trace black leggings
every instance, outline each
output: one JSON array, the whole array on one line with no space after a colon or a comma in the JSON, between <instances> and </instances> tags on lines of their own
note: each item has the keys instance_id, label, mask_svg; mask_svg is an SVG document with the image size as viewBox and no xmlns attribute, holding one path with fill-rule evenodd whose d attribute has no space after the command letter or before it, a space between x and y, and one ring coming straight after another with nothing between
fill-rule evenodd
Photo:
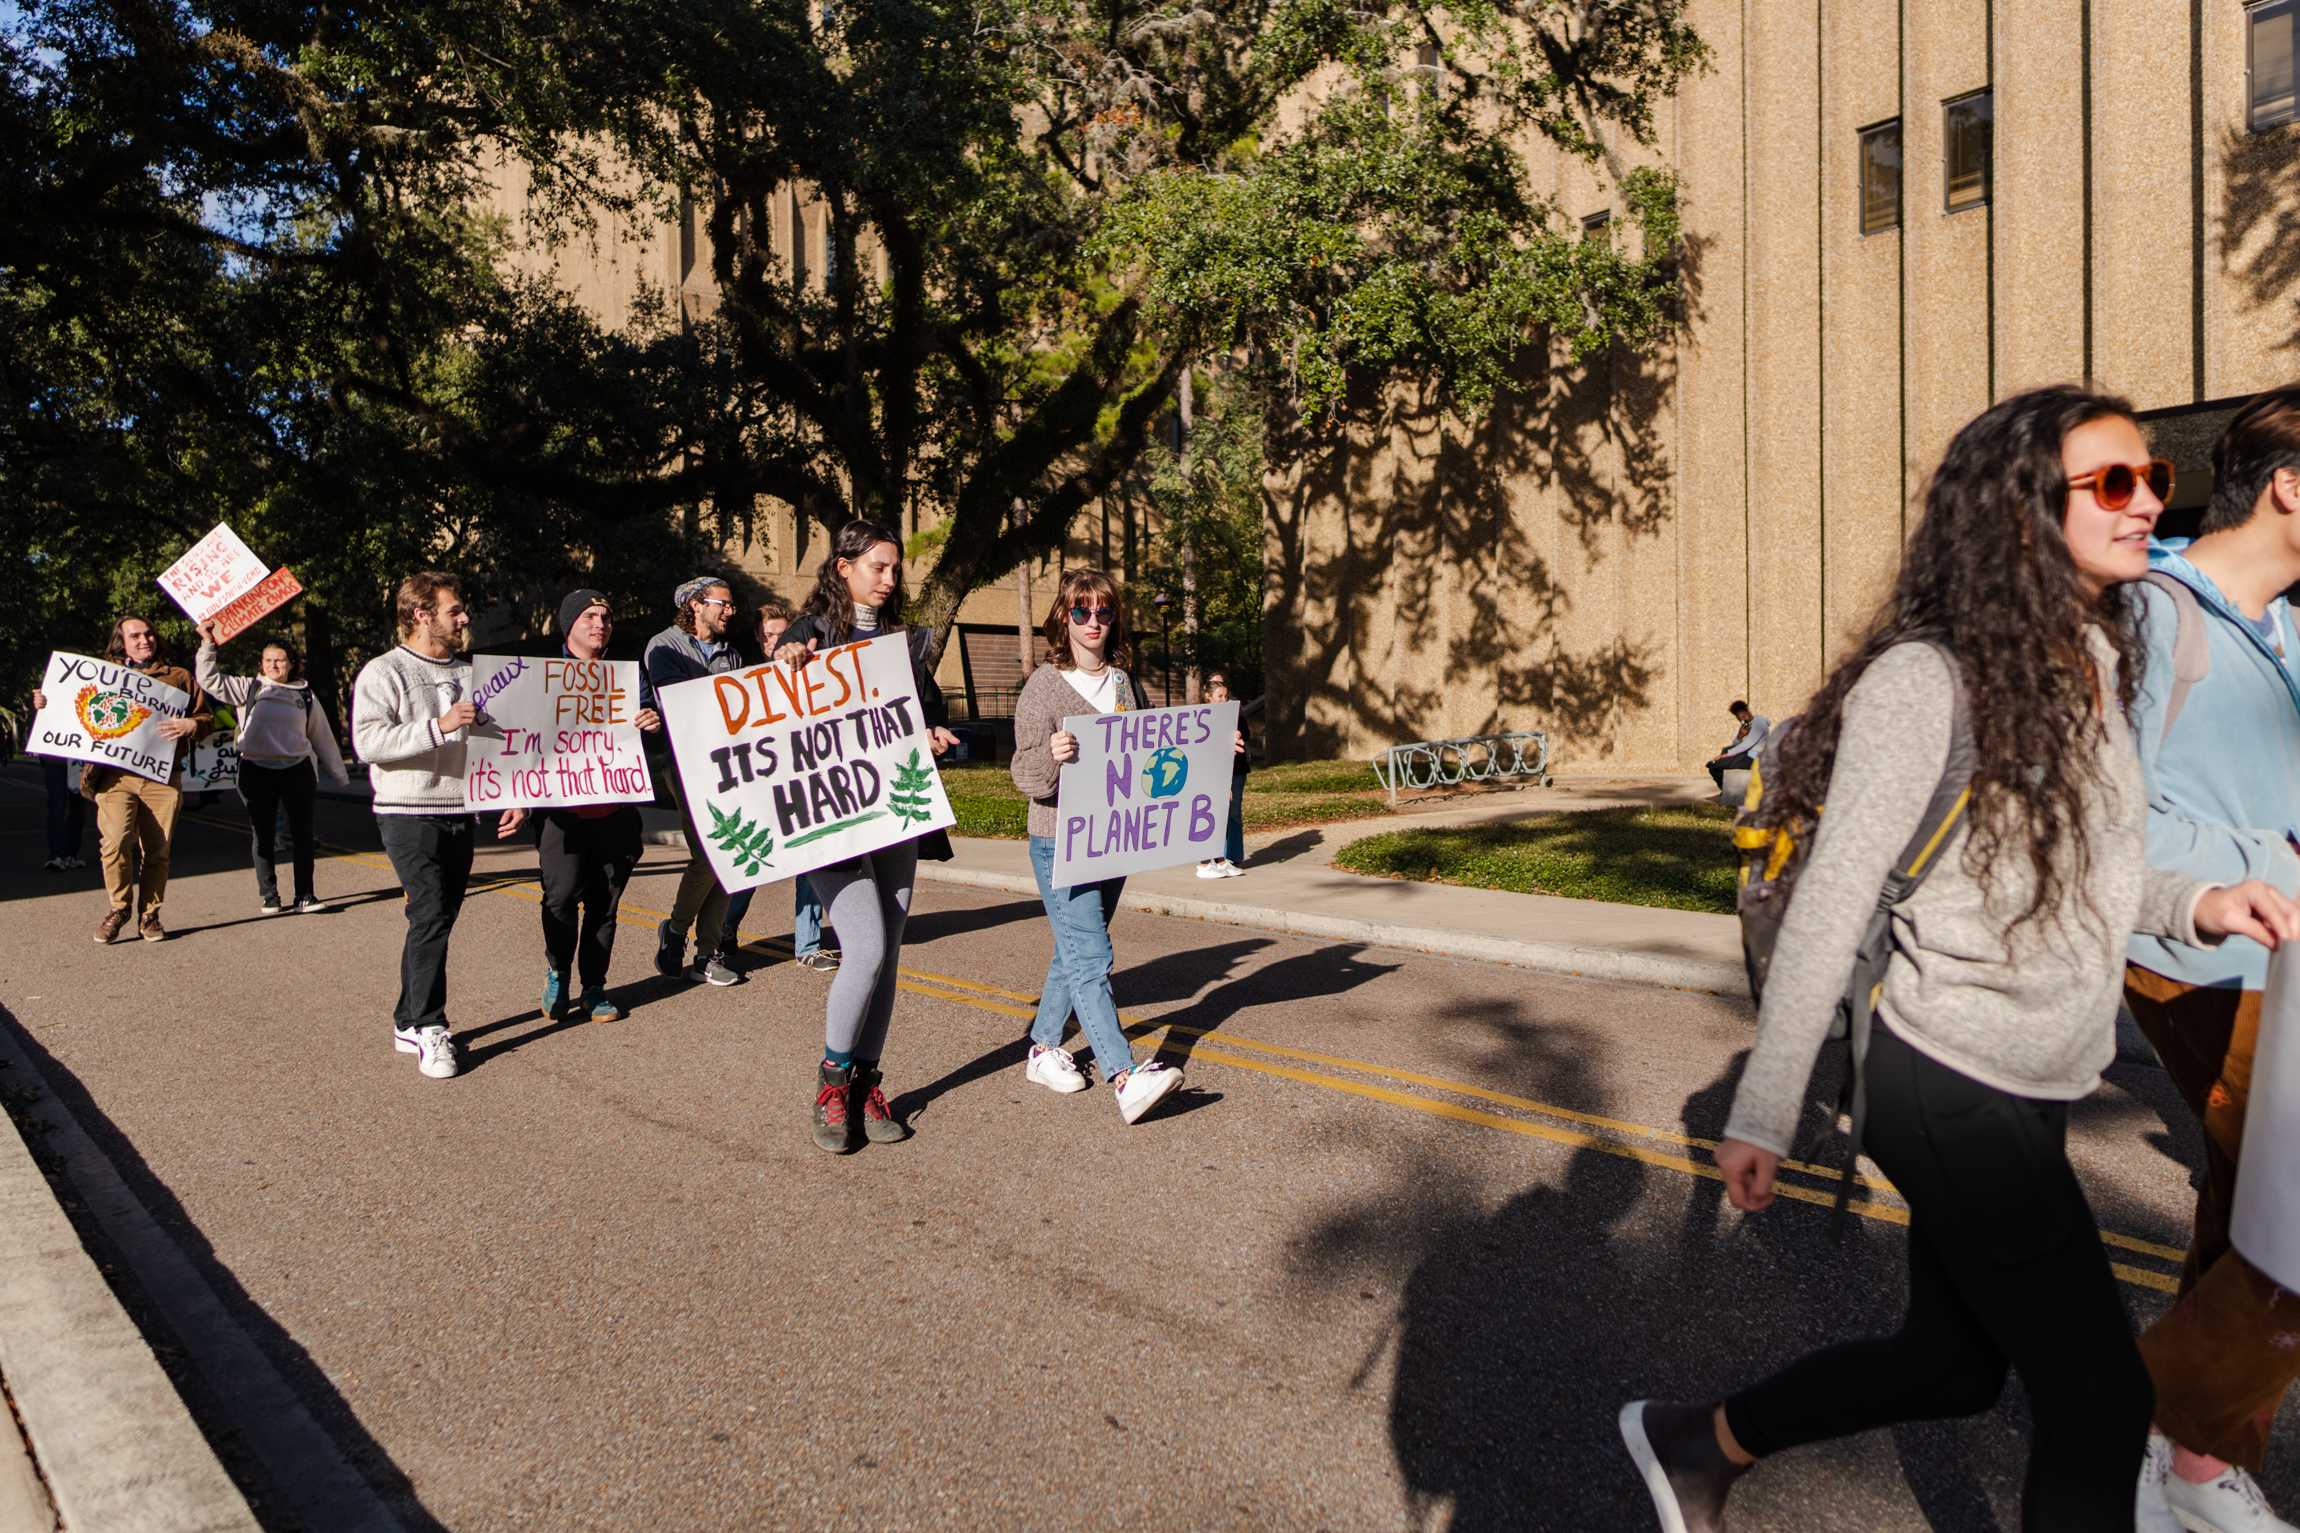
<instances>
[{"instance_id":1,"label":"black leggings","mask_svg":"<svg viewBox=\"0 0 2300 1533\"><path fill-rule=\"evenodd\" d=\"M244 760L240 764L240 791L250 816L253 860L261 897L270 902L279 898L276 874L276 824L280 808L285 807L293 860L294 899L315 898L314 869L313 809L316 792L316 774L310 760L273 768Z\"/></svg>"},{"instance_id":2,"label":"black leggings","mask_svg":"<svg viewBox=\"0 0 2300 1533\"><path fill-rule=\"evenodd\" d=\"M2065 1154L2068 1104L2015 1097L1938 1064L1879 1025L1870 1051L1867 1148L1909 1204L1909 1308L1899 1334L1819 1350L1726 1402L1728 1425L1746 1451L1759 1455L1903 1422L1978 1414L1996 1403L2009 1367L2018 1370L2031 1400L2034 1427L2023 1497L2022 1529L2129 1533L2154 1395L2095 1222Z\"/></svg>"}]
</instances>

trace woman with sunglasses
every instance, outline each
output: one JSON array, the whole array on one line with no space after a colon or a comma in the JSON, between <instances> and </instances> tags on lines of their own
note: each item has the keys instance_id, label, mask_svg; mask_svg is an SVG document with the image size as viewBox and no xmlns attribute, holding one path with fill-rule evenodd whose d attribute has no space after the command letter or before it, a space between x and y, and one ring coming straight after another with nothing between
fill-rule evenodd
<instances>
[{"instance_id":1,"label":"woman with sunglasses","mask_svg":"<svg viewBox=\"0 0 2300 1533\"><path fill-rule=\"evenodd\" d=\"M815 870L806 875L839 936L843 957L826 999L825 1042L812 1113L812 1135L817 1147L838 1154L859 1148L853 1126L859 1118L863 1141L898 1143L908 1132L893 1116L882 1089L881 1062L899 977L899 955L919 859L949 860L948 836L939 831ZM785 631L773 656L777 663L807 665L817 651L896 632L905 634L933 754L940 758L956 741L927 657L928 630L901 628L904 593L901 549L892 530L860 518L847 523L836 535L801 614Z\"/></svg>"},{"instance_id":2,"label":"woman with sunglasses","mask_svg":"<svg viewBox=\"0 0 2300 1533\"><path fill-rule=\"evenodd\" d=\"M1619 1427L1668 1533L1717 1533L1731 1484L1764 1456L1912 1420L1974 1415L1993 1406L2011 1369L2027 1388L2033 1421L2022 1528L2131 1533L2152 1399L2121 1293L2065 1148L2070 1103L2089 1095L2112 1059L2126 938L2135 929L2206 943L2236 933L2269 945L2300 934L2300 909L2264 883L2214 886L2148 867L2144 847L2146 803L2130 721L2142 653L2131 583L2147 573L2150 535L2169 487L2125 401L2062 386L2008 398L1960 430L1936 473L1895 587L1859 648L1832 673L1782 740L1758 812L1766 825L1815 827L1813 847L1781 927L1750 1054L1716 1160L1737 1209L1763 1210L1801 1127L1831 1132L1834 1113L1806 1114L1806 1086L1887 875L1905 851L1944 773L1960 693L1972 748L1969 806L1920 887L1893 912L1893 944L1867 1061L1867 1148L1908 1208L1909 1308L1898 1334L1829 1347L1722 1401L1630 1403Z\"/></svg>"},{"instance_id":3,"label":"woman with sunglasses","mask_svg":"<svg viewBox=\"0 0 2300 1533\"><path fill-rule=\"evenodd\" d=\"M1136 1063L1118 1017L1110 977L1115 958L1108 931L1123 889L1123 877L1058 889L1053 885L1058 794L1062 769L1080 758L1079 740L1063 728L1064 717L1128 711L1132 704L1131 684L1123 667L1130 657L1130 641L1115 583L1100 570L1067 570L1042 628L1049 656L1027 680L1016 706L1012 781L1028 799L1029 853L1053 936L1053 952L1030 1034L1025 1079L1065 1095L1085 1090L1087 1083L1072 1054L1062 1046L1069 1018L1075 1013L1126 1125L1135 1123L1181 1084L1181 1072L1155 1059Z\"/></svg>"}]
</instances>

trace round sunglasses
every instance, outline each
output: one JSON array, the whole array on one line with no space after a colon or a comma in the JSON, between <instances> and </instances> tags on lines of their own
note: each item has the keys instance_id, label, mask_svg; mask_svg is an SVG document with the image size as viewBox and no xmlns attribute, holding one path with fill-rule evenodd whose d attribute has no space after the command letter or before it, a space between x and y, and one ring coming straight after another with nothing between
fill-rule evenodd
<instances>
[{"instance_id":1,"label":"round sunglasses","mask_svg":"<svg viewBox=\"0 0 2300 1533\"><path fill-rule=\"evenodd\" d=\"M1074 605L1069 610L1069 620L1080 625L1092 623L1107 627L1111 625L1116 615L1115 609L1108 606L1087 607L1082 605Z\"/></svg>"},{"instance_id":2,"label":"round sunglasses","mask_svg":"<svg viewBox=\"0 0 2300 1533\"><path fill-rule=\"evenodd\" d=\"M2114 464L2069 478L2067 482L2070 490L2089 487L2098 503L2107 511L2121 511L2131 503L2143 480L2160 503L2169 503L2175 479L2174 465L2168 460L2157 458L2144 465Z\"/></svg>"}]
</instances>

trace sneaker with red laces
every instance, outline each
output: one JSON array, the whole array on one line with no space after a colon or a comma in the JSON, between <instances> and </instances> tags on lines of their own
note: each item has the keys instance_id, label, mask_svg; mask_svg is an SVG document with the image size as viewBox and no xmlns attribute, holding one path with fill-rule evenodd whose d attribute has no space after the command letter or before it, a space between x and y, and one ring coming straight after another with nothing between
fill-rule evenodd
<instances>
[{"instance_id":1,"label":"sneaker with red laces","mask_svg":"<svg viewBox=\"0 0 2300 1533\"><path fill-rule=\"evenodd\" d=\"M108 912L100 922L93 939L98 945L108 945L117 938L129 919L129 912L124 909L115 909Z\"/></svg>"},{"instance_id":2,"label":"sneaker with red laces","mask_svg":"<svg viewBox=\"0 0 2300 1533\"><path fill-rule=\"evenodd\" d=\"M881 1088L882 1075L876 1068L858 1065L854 1069L851 1090L850 1110L860 1115L865 1139L871 1143L896 1143L908 1137L907 1129L894 1116Z\"/></svg>"},{"instance_id":3,"label":"sneaker with red laces","mask_svg":"<svg viewBox=\"0 0 2300 1533\"><path fill-rule=\"evenodd\" d=\"M813 1139L817 1147L832 1153L848 1153L858 1147L851 1134L849 1098L854 1072L851 1066L841 1066L825 1061L820 1065L818 1094L813 1107Z\"/></svg>"}]
</instances>

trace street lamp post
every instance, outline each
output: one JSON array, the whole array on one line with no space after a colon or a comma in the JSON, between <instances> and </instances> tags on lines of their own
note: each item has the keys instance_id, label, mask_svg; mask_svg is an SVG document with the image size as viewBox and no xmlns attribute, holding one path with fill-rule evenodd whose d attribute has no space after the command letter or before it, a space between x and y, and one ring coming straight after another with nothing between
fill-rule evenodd
<instances>
[{"instance_id":1,"label":"street lamp post","mask_svg":"<svg viewBox=\"0 0 2300 1533\"><path fill-rule=\"evenodd\" d=\"M1171 599L1164 591L1155 594L1154 601L1160 620L1163 657L1164 703L1171 705L1173 687L1172 664L1170 637L1170 615Z\"/></svg>"}]
</instances>

